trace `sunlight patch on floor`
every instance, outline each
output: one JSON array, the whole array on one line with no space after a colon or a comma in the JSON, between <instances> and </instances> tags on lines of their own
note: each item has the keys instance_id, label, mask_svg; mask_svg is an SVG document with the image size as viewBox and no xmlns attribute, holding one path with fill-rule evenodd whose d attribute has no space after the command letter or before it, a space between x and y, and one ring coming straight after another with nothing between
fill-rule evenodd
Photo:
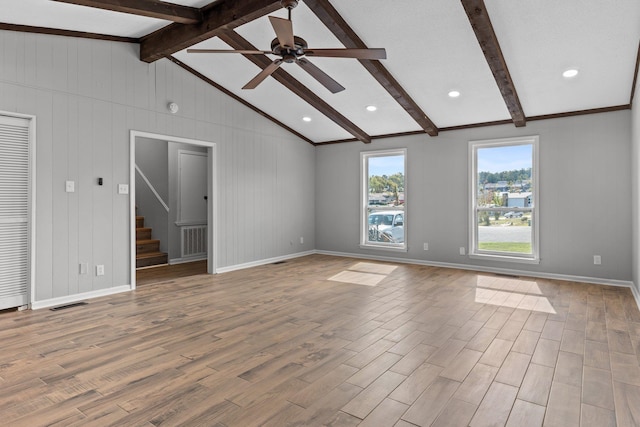
<instances>
[{"instance_id":1,"label":"sunlight patch on floor","mask_svg":"<svg viewBox=\"0 0 640 427\"><path fill-rule=\"evenodd\" d=\"M397 268L396 266L363 262L360 262L339 273L328 279L328 280L361 285L370 286L375 286L379 283Z\"/></svg>"},{"instance_id":2,"label":"sunlight patch on floor","mask_svg":"<svg viewBox=\"0 0 640 427\"><path fill-rule=\"evenodd\" d=\"M475 301L480 303L546 313L557 314L547 297L541 296L542 292L535 281L486 276L478 276Z\"/></svg>"},{"instance_id":3,"label":"sunlight patch on floor","mask_svg":"<svg viewBox=\"0 0 640 427\"><path fill-rule=\"evenodd\" d=\"M371 273L387 275L393 272L397 267L392 265L379 264L364 262L359 262L347 270L356 271Z\"/></svg>"},{"instance_id":4,"label":"sunlight patch on floor","mask_svg":"<svg viewBox=\"0 0 640 427\"><path fill-rule=\"evenodd\" d=\"M483 288L508 291L516 291L521 293L542 295L542 292L536 282L532 280L525 280L517 278L511 278L488 276L478 276L477 281L477 286Z\"/></svg>"}]
</instances>

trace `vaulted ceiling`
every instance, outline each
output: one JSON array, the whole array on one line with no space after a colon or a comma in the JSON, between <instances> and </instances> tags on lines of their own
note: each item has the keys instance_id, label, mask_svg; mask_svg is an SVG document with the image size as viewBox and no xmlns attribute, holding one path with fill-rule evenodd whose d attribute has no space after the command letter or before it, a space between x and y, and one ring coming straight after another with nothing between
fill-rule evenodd
<instances>
[{"instance_id":1,"label":"vaulted ceiling","mask_svg":"<svg viewBox=\"0 0 640 427\"><path fill-rule=\"evenodd\" d=\"M305 38L311 48L386 48L387 58L382 60L314 57L307 59L347 89L334 94L296 64L284 64L254 90L241 88L275 59L274 55L209 54L188 53L186 48L269 50L275 35L267 16L288 17L278 0L43 0L4 0L0 5L0 29L102 39L140 44L140 60L149 63L166 58L309 142L319 144L357 140L367 143L376 137L421 133L434 137L450 129L508 123L519 128L536 119L631 108L640 54L640 1L636 0L347 0L301 0L291 13L295 35ZM563 72L570 69L579 71L575 77L563 77ZM366 106L376 106L376 111L367 111ZM460 96L449 96L455 90Z\"/></svg>"}]
</instances>

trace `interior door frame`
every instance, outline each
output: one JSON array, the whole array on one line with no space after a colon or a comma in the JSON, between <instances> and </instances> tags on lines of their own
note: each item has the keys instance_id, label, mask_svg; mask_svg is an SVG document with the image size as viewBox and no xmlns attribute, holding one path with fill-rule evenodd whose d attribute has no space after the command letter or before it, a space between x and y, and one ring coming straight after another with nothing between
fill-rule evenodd
<instances>
[{"instance_id":1,"label":"interior door frame","mask_svg":"<svg viewBox=\"0 0 640 427\"><path fill-rule=\"evenodd\" d=\"M132 290L136 288L136 233L135 220L136 216L135 207L135 150L136 138L140 137L162 141L190 144L203 147L207 147L208 159L207 173L208 177L207 194L207 220L208 224L207 231L207 272L210 274L215 274L217 269L216 257L215 255L217 251L216 245L218 209L217 194L217 176L216 172L217 158L217 147L216 143L206 141L160 134L131 130L130 133L130 175L129 180L130 184L129 193L130 215L130 265L131 287Z\"/></svg>"}]
</instances>

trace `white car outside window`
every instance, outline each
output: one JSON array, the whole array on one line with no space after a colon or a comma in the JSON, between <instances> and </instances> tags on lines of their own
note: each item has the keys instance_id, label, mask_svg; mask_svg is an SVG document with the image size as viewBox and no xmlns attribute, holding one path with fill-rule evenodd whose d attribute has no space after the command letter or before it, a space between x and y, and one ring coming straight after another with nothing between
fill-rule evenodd
<instances>
[{"instance_id":1,"label":"white car outside window","mask_svg":"<svg viewBox=\"0 0 640 427\"><path fill-rule=\"evenodd\" d=\"M404 243L404 211L380 211L369 214L368 221L368 225L369 241L375 241L395 243Z\"/></svg>"}]
</instances>

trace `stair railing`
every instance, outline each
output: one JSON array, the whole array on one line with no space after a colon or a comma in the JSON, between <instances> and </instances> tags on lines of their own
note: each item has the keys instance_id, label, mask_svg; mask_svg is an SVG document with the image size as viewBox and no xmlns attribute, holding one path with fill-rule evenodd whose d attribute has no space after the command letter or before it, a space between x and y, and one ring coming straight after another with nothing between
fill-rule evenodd
<instances>
[{"instance_id":1,"label":"stair railing","mask_svg":"<svg viewBox=\"0 0 640 427\"><path fill-rule=\"evenodd\" d=\"M167 213L168 211L169 213L169 207L161 197L148 179L140 169L136 163L135 168L135 169L146 184L155 196L159 203L163 206Z\"/></svg>"}]
</instances>

